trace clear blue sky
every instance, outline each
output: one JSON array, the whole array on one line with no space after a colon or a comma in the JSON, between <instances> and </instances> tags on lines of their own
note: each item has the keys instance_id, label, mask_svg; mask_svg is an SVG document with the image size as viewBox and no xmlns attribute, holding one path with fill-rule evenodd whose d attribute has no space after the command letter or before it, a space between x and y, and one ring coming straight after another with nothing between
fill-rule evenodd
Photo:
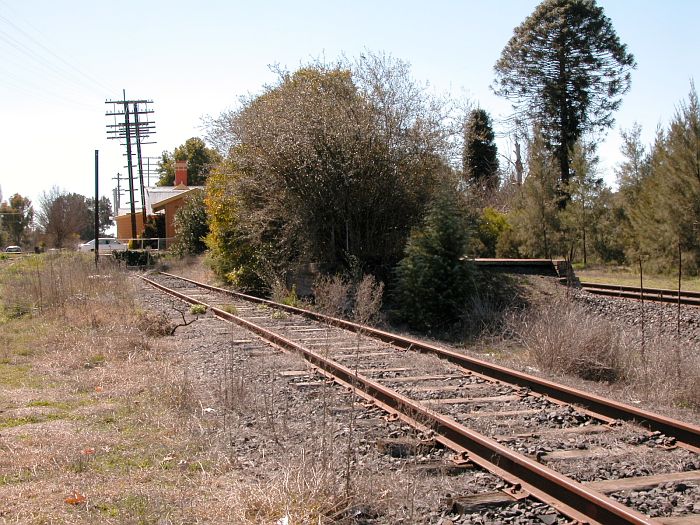
<instances>
[{"instance_id":1,"label":"clear blue sky","mask_svg":"<svg viewBox=\"0 0 700 525\"><path fill-rule=\"evenodd\" d=\"M144 155L157 156L164 150L172 150L192 136L202 136L201 118L236 106L239 96L259 92L263 85L275 79L268 66L275 63L292 70L312 58L356 57L365 50L386 52L411 64L414 79L429 83L434 91L472 100L497 118L507 116L509 105L488 90L493 78L493 65L514 30L536 7L536 0L424 1L308 1L280 2L123 0L118 2L88 0L0 0L0 141L2 156L0 183L4 200L17 192L35 201L53 185L89 196L94 194L94 149L100 150L100 193L111 197L116 171L124 172L123 147L106 139L105 99L119 99L124 88L128 97L154 100L157 144L145 147ZM700 2L693 0L599 0L619 36L636 58L639 66L633 73L632 88L599 150L606 182L614 182L613 168L619 161L619 128L629 129L636 120L643 126L643 140L651 143L657 125L665 126L689 91L691 79L700 80L700 30Z\"/></svg>"}]
</instances>

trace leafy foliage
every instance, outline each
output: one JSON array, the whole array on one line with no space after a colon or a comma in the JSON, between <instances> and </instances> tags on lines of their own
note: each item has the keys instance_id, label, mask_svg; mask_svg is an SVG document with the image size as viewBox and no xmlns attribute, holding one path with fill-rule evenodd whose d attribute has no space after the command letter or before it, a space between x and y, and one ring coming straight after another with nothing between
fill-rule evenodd
<instances>
[{"instance_id":1,"label":"leafy foliage","mask_svg":"<svg viewBox=\"0 0 700 525\"><path fill-rule=\"evenodd\" d=\"M406 247L405 255L396 268L396 297L401 317L413 327L420 329L432 329L446 326L456 321L465 309L471 292L475 290L476 268L464 258L469 246L468 224L465 210L461 206L454 192L442 191L430 206L421 228L413 230Z\"/></svg>"},{"instance_id":2,"label":"leafy foliage","mask_svg":"<svg viewBox=\"0 0 700 525\"><path fill-rule=\"evenodd\" d=\"M76 193L69 193L61 191L57 187L53 187L47 192L43 192L39 200L40 208L37 214L37 221L47 237L50 244L57 248L67 247L77 243L83 233L89 230L91 222L94 226L94 219L90 212L87 200L84 196Z\"/></svg>"},{"instance_id":3,"label":"leafy foliage","mask_svg":"<svg viewBox=\"0 0 700 525\"><path fill-rule=\"evenodd\" d=\"M195 190L194 192L189 193L182 207L177 210L174 219L174 223L176 234L173 250L177 255L194 255L199 254L205 251L206 247L205 239L209 232L208 219L205 204L204 195L202 191Z\"/></svg>"},{"instance_id":4,"label":"leafy foliage","mask_svg":"<svg viewBox=\"0 0 700 525\"><path fill-rule=\"evenodd\" d=\"M506 232L512 229L509 223L506 215L490 207L486 207L483 211L477 223L476 238L480 244L480 250L476 255L480 257L496 257L498 241Z\"/></svg>"},{"instance_id":5,"label":"leafy foliage","mask_svg":"<svg viewBox=\"0 0 700 525\"><path fill-rule=\"evenodd\" d=\"M539 128L535 128L528 150L528 161L529 173L523 185L510 218L515 233L499 241L499 255L516 252L523 257L543 257L547 258L565 253L562 242L564 233L560 222L559 205L561 197L557 189L557 172L555 160L545 146L544 139Z\"/></svg>"},{"instance_id":6,"label":"leafy foliage","mask_svg":"<svg viewBox=\"0 0 700 525\"><path fill-rule=\"evenodd\" d=\"M98 200L98 214L99 232L100 236L104 235L107 229L115 223L112 218L112 207L110 199L103 196ZM88 198L85 200L90 218L91 218L79 232L80 238L86 240L92 239L95 237L94 232L94 198Z\"/></svg>"},{"instance_id":7,"label":"leafy foliage","mask_svg":"<svg viewBox=\"0 0 700 525\"><path fill-rule=\"evenodd\" d=\"M214 272L227 282L240 288L255 291L264 288L259 259L240 226L238 218L238 199L235 194L235 186L239 176L235 166L225 161L229 165L213 171L208 180L205 202L209 223L209 233L206 238L206 244L210 251L210 261Z\"/></svg>"},{"instance_id":8,"label":"leafy foliage","mask_svg":"<svg viewBox=\"0 0 700 525\"><path fill-rule=\"evenodd\" d=\"M0 205L0 225L7 234L11 243L16 245L20 245L26 230L31 225L34 215L34 211L31 202L27 197L23 197L19 194L14 194L9 200L9 202L2 202Z\"/></svg>"},{"instance_id":9,"label":"leafy foliage","mask_svg":"<svg viewBox=\"0 0 700 525\"><path fill-rule=\"evenodd\" d=\"M633 233L628 248L628 257L632 260L649 259L657 270L669 270L676 267L678 257L677 253L679 244L683 253L686 271L697 274L700 264L700 105L693 85L687 102L681 104L667 131L659 134L652 150L647 174L634 186L636 192L629 202L634 204L627 209Z\"/></svg>"},{"instance_id":10,"label":"leafy foliage","mask_svg":"<svg viewBox=\"0 0 700 525\"><path fill-rule=\"evenodd\" d=\"M217 151L207 147L205 143L201 138L195 137L189 139L183 144L175 148L172 153L165 151L162 153L158 171L160 176L157 185L160 186L173 186L175 178L175 161L187 161L187 165L188 185L192 186L203 185L212 169L221 161L221 157Z\"/></svg>"},{"instance_id":11,"label":"leafy foliage","mask_svg":"<svg viewBox=\"0 0 700 525\"><path fill-rule=\"evenodd\" d=\"M231 246L218 242L220 260L233 261L242 255L240 242L253 251L255 258L273 271L281 272L295 262L319 262L332 271L347 266L350 259L355 256L366 269L388 271L400 257L411 227L418 223L437 179L443 174L443 153L448 143L439 110L409 78L406 64L381 56L366 55L355 64L347 62L330 65L313 63L293 73L280 72L277 82L258 96L245 100L239 110L225 113L210 123L210 139L230 157L217 184L226 185L226 191L208 196L209 208L221 207L219 199L234 202L229 223L236 226L230 237ZM228 256L228 249L240 250L236 255Z\"/></svg>"},{"instance_id":12,"label":"leafy foliage","mask_svg":"<svg viewBox=\"0 0 700 525\"><path fill-rule=\"evenodd\" d=\"M543 0L535 10L514 32L495 66L496 79L494 92L513 101L518 119L539 123L545 143L559 161L559 179L564 184L568 184L570 173L570 154L575 144L585 133L609 128L613 123L613 113L621 105L621 98L630 88L630 72L636 65L634 58L620 41L610 21L594 0Z\"/></svg>"}]
</instances>

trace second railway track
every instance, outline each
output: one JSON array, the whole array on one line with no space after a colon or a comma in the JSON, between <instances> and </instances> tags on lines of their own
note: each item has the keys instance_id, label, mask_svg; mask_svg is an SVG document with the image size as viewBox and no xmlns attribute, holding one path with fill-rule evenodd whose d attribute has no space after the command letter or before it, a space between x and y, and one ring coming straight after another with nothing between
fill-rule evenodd
<instances>
[{"instance_id":1,"label":"second railway track","mask_svg":"<svg viewBox=\"0 0 700 525\"><path fill-rule=\"evenodd\" d=\"M687 306L700 306L700 292L677 290L653 288L645 288L641 289L638 287L622 285L587 282L581 282L581 289L590 293L604 296L647 301L655 302L679 304Z\"/></svg>"},{"instance_id":2,"label":"second railway track","mask_svg":"<svg viewBox=\"0 0 700 525\"><path fill-rule=\"evenodd\" d=\"M700 523L700 509L684 502L700 499L699 427L691 425L468 357L460 353L397 335L227 291L162 273L147 282L190 303L205 303L217 316L239 324L278 346L301 354L324 375L353 390L355 394L429 435L438 443L454 451L461 462L471 462L503 478L514 491L499 495L503 498L531 497L550 505L572 519L592 523L656 523L683 524ZM652 487L666 487L670 493L683 486L682 494L669 494L669 500L683 503L655 518L645 512L644 498L630 497ZM626 455L654 467L614 473L610 468L610 481L589 482L606 463ZM438 367L425 367L415 353L435 354L443 359ZM646 476L634 475L641 470Z\"/></svg>"}]
</instances>

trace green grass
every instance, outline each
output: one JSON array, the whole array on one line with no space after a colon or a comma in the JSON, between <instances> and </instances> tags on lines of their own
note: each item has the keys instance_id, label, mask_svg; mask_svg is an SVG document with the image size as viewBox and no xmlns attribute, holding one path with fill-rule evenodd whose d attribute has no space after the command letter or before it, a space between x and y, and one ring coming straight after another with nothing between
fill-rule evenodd
<instances>
[{"instance_id":1,"label":"green grass","mask_svg":"<svg viewBox=\"0 0 700 525\"><path fill-rule=\"evenodd\" d=\"M45 415L33 415L17 417L0 418L0 430L3 430L29 424L33 424L57 420L66 418L63 414L47 414Z\"/></svg>"},{"instance_id":2,"label":"green grass","mask_svg":"<svg viewBox=\"0 0 700 525\"><path fill-rule=\"evenodd\" d=\"M35 388L41 385L39 378L30 374L30 367L25 365L20 365L4 362L0 362L0 383L6 388L17 388L26 387Z\"/></svg>"},{"instance_id":3,"label":"green grass","mask_svg":"<svg viewBox=\"0 0 700 525\"><path fill-rule=\"evenodd\" d=\"M230 314L235 315L239 312L238 311L235 305L230 304L226 304L221 306L221 309Z\"/></svg>"},{"instance_id":4,"label":"green grass","mask_svg":"<svg viewBox=\"0 0 700 525\"><path fill-rule=\"evenodd\" d=\"M34 472L29 468L20 468L17 472L11 473L5 473L0 475L0 487L10 485L22 483L30 481L34 478Z\"/></svg>"},{"instance_id":5,"label":"green grass","mask_svg":"<svg viewBox=\"0 0 700 525\"><path fill-rule=\"evenodd\" d=\"M206 306L199 304L195 304L190 307L190 313L193 315L198 315L205 314L207 309Z\"/></svg>"},{"instance_id":6,"label":"green grass","mask_svg":"<svg viewBox=\"0 0 700 525\"><path fill-rule=\"evenodd\" d=\"M639 273L634 272L628 268L620 268L590 267L586 269L577 269L575 272L578 278L583 282L614 284L639 287L640 281ZM677 276L673 276L644 274L643 279L644 288L653 288L678 289L678 281ZM700 291L700 277L683 277L681 284L681 289L691 291Z\"/></svg>"},{"instance_id":7,"label":"green grass","mask_svg":"<svg viewBox=\"0 0 700 525\"><path fill-rule=\"evenodd\" d=\"M52 408L60 410L71 410L73 407L69 403L52 401L48 400L36 400L31 402L27 403L26 407L41 407Z\"/></svg>"}]
</instances>

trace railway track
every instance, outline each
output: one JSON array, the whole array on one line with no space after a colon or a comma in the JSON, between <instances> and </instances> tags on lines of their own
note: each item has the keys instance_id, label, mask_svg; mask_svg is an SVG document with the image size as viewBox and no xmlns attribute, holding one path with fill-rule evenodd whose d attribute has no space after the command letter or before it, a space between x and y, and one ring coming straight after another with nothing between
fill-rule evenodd
<instances>
[{"instance_id":1,"label":"railway track","mask_svg":"<svg viewBox=\"0 0 700 525\"><path fill-rule=\"evenodd\" d=\"M678 290L650 288L644 288L642 292L639 287L611 284L585 282L581 282L581 288L589 293L611 297L659 302L671 303L692 306L700 306L700 292L686 291L681 290L680 295Z\"/></svg>"},{"instance_id":2,"label":"railway track","mask_svg":"<svg viewBox=\"0 0 700 525\"><path fill-rule=\"evenodd\" d=\"M298 353L315 366L319 374L329 377L395 418L409 424L456 454L456 462L476 464L507 482L505 490L478 496L494 505L523 498L540 500L574 521L589 523L700 524L700 506L691 502L700 500L700 428L476 359L448 349L371 328L209 286L162 273L146 282L191 304L204 304L217 316L242 326L274 345ZM639 457L642 464L655 466L640 476L634 467L610 475L608 481L591 481L606 462L622 457ZM645 512L644 491L654 490L657 498L666 491L671 510ZM439 369L423 367L415 353L435 355L442 359ZM469 507L469 497L458 504Z\"/></svg>"}]
</instances>

